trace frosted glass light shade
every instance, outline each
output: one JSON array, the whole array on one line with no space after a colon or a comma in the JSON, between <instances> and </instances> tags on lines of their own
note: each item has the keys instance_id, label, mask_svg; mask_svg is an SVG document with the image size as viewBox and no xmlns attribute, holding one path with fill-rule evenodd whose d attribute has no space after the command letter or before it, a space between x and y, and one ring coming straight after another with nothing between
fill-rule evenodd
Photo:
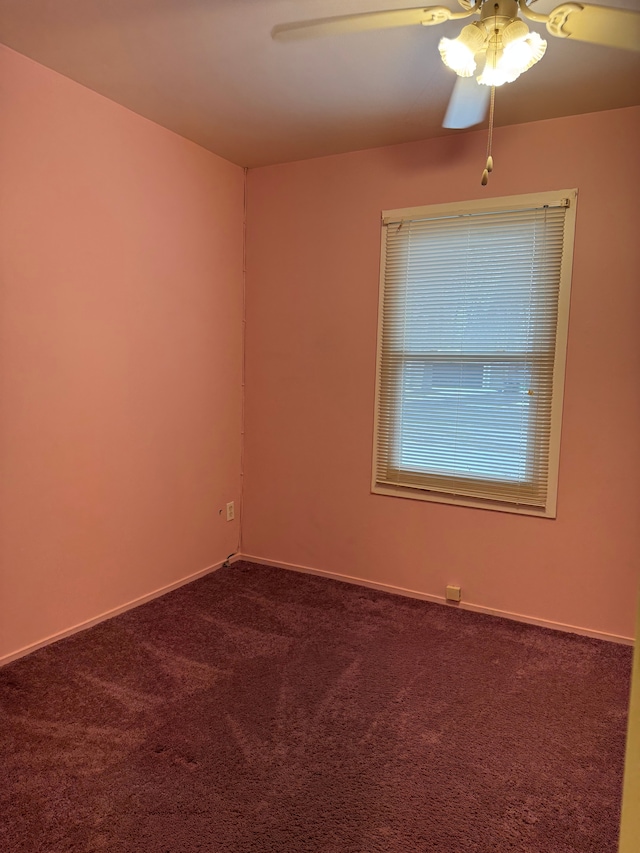
<instances>
[{"instance_id":1,"label":"frosted glass light shade","mask_svg":"<svg viewBox=\"0 0 640 853\"><path fill-rule=\"evenodd\" d=\"M517 70L519 74L527 70L539 61L546 51L547 42L540 37L538 33L532 32L527 34L524 38L514 40L504 45L503 62L511 68Z\"/></svg>"},{"instance_id":2,"label":"frosted glass light shade","mask_svg":"<svg viewBox=\"0 0 640 853\"><path fill-rule=\"evenodd\" d=\"M484 69L477 79L479 83L489 86L500 86L505 83L512 82L543 57L547 43L536 32L529 32L528 27L521 20L514 20L505 27L501 34L500 42L493 42L489 45Z\"/></svg>"},{"instance_id":3,"label":"frosted glass light shade","mask_svg":"<svg viewBox=\"0 0 640 853\"><path fill-rule=\"evenodd\" d=\"M512 43L525 38L529 35L529 29L525 22L520 19L513 20L504 27L501 32L501 40L503 48L505 48Z\"/></svg>"},{"instance_id":4,"label":"frosted glass light shade","mask_svg":"<svg viewBox=\"0 0 640 853\"><path fill-rule=\"evenodd\" d=\"M445 65L457 73L457 75L463 77L471 77L476 67L474 55L464 44L460 43L457 39L453 40L446 38L442 38L439 44L439 48L442 59Z\"/></svg>"},{"instance_id":5,"label":"frosted glass light shade","mask_svg":"<svg viewBox=\"0 0 640 853\"><path fill-rule=\"evenodd\" d=\"M462 29L460 35L455 39L442 38L439 43L439 50L444 64L462 77L468 77L472 75L476 67L475 54L483 47L486 36L482 29L477 24L469 24Z\"/></svg>"},{"instance_id":6,"label":"frosted glass light shade","mask_svg":"<svg viewBox=\"0 0 640 853\"><path fill-rule=\"evenodd\" d=\"M492 43L487 50L486 60L484 68L482 72L477 79L478 83L488 86L500 86L508 82L512 82L518 77L520 72L515 69L504 62L504 54L502 48L494 43Z\"/></svg>"}]
</instances>

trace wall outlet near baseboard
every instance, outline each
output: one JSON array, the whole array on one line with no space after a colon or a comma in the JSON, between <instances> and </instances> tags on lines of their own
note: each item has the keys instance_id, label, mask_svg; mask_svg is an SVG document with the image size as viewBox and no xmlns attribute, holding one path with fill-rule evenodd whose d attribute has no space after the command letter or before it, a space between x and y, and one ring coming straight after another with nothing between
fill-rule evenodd
<instances>
[{"instance_id":1,"label":"wall outlet near baseboard","mask_svg":"<svg viewBox=\"0 0 640 853\"><path fill-rule=\"evenodd\" d=\"M459 602L461 601L461 587L456 585L446 585L446 601Z\"/></svg>"},{"instance_id":2,"label":"wall outlet near baseboard","mask_svg":"<svg viewBox=\"0 0 640 853\"><path fill-rule=\"evenodd\" d=\"M226 503L226 518L227 522L233 521L235 517L235 512L234 501Z\"/></svg>"}]
</instances>

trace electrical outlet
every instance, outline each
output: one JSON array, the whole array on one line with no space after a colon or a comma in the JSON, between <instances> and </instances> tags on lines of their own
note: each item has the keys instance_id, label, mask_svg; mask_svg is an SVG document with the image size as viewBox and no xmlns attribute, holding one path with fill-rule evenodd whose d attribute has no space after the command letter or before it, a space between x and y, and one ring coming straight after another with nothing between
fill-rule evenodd
<instances>
[{"instance_id":1,"label":"electrical outlet","mask_svg":"<svg viewBox=\"0 0 640 853\"><path fill-rule=\"evenodd\" d=\"M456 585L446 585L446 600L449 601L457 602L461 601L461 587Z\"/></svg>"},{"instance_id":2,"label":"electrical outlet","mask_svg":"<svg viewBox=\"0 0 640 853\"><path fill-rule=\"evenodd\" d=\"M235 512L234 501L226 503L226 518L227 522L234 520L235 516Z\"/></svg>"}]
</instances>

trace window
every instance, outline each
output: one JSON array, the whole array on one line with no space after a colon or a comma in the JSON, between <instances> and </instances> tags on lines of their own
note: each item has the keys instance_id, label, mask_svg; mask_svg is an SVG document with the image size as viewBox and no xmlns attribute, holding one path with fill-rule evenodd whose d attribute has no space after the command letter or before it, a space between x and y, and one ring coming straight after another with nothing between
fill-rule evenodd
<instances>
[{"instance_id":1,"label":"window","mask_svg":"<svg viewBox=\"0 0 640 853\"><path fill-rule=\"evenodd\" d=\"M380 312L373 476L373 492L555 517L562 399L576 200L576 190L383 212Z\"/></svg>"}]
</instances>

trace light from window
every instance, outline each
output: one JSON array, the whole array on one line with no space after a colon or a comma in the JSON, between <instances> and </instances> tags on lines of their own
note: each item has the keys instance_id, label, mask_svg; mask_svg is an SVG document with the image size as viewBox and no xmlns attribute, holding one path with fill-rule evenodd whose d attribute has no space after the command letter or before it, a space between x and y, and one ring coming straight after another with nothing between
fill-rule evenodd
<instances>
[{"instance_id":1,"label":"light from window","mask_svg":"<svg viewBox=\"0 0 640 853\"><path fill-rule=\"evenodd\" d=\"M554 516L568 301L576 192L557 193L385 213L384 217L373 491Z\"/></svg>"}]
</instances>

